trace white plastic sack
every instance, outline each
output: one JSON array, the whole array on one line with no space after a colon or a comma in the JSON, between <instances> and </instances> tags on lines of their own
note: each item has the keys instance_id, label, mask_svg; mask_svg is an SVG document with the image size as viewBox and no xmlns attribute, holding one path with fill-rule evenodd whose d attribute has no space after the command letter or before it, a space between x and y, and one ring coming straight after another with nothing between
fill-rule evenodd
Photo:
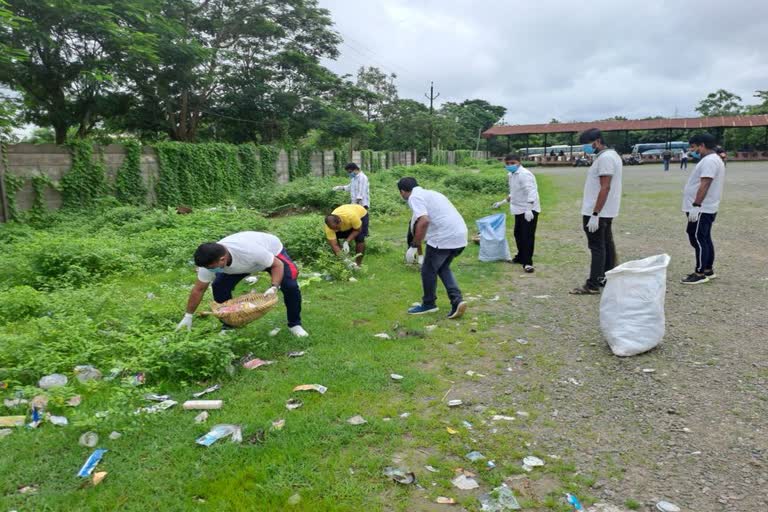
<instances>
[{"instance_id":1,"label":"white plastic sack","mask_svg":"<svg viewBox=\"0 0 768 512\"><path fill-rule=\"evenodd\" d=\"M480 243L479 260L484 262L497 261L501 260L505 261L511 259L510 249L506 239L506 215L502 213L481 218L475 222L480 233Z\"/></svg>"},{"instance_id":2,"label":"white plastic sack","mask_svg":"<svg viewBox=\"0 0 768 512\"><path fill-rule=\"evenodd\" d=\"M631 356L645 352L657 346L663 338L665 331L665 317L664 308L666 285L666 270L671 258L666 253L639 260L629 261L607 272L606 277L607 281L601 298L600 309L600 321L601 329L613 353L618 356Z\"/></svg>"}]
</instances>

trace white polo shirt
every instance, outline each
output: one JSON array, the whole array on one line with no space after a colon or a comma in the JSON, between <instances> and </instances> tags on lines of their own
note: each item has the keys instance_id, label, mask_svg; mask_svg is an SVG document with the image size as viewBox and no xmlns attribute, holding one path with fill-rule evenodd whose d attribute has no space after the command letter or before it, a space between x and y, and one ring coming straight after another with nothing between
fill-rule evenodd
<instances>
[{"instance_id":1,"label":"white polo shirt","mask_svg":"<svg viewBox=\"0 0 768 512\"><path fill-rule=\"evenodd\" d=\"M683 191L682 212L688 212L693 208L692 204L695 200L702 178L712 178L712 182L701 204L701 212L706 213L717 213L719 206L724 186L725 174L725 166L721 158L715 153L711 153L700 160L691 173Z\"/></svg>"},{"instance_id":2,"label":"white polo shirt","mask_svg":"<svg viewBox=\"0 0 768 512\"><path fill-rule=\"evenodd\" d=\"M509 194L510 198L510 210L513 215L517 215L522 214L529 209L540 213L541 209L540 205L536 179L533 173L521 166L513 173L508 173Z\"/></svg>"},{"instance_id":3,"label":"white polo shirt","mask_svg":"<svg viewBox=\"0 0 768 512\"><path fill-rule=\"evenodd\" d=\"M362 171L353 177L349 185L344 186L344 190L349 191L350 193L351 204L359 204L365 207L370 207L370 202L369 181L366 175Z\"/></svg>"},{"instance_id":4,"label":"white polo shirt","mask_svg":"<svg viewBox=\"0 0 768 512\"><path fill-rule=\"evenodd\" d=\"M223 274L242 274L260 272L273 265L275 256L283 250L283 245L277 236L268 233L249 231L236 233L222 239L218 243L224 246L230 253L232 260L230 265L224 268ZM209 283L213 281L216 274L203 267L198 267L197 277L201 282Z\"/></svg>"},{"instance_id":5,"label":"white polo shirt","mask_svg":"<svg viewBox=\"0 0 768 512\"><path fill-rule=\"evenodd\" d=\"M454 206L443 194L417 186L413 190L408 200L408 204L413 213L413 219L417 219L427 214L430 221L426 235L426 243L430 246L437 249L455 249L465 247L467 243L467 237L468 231L464 220Z\"/></svg>"},{"instance_id":6,"label":"white polo shirt","mask_svg":"<svg viewBox=\"0 0 768 512\"><path fill-rule=\"evenodd\" d=\"M593 212L600 189L600 176L612 176L610 190L605 203L598 216L602 218L614 218L618 216L622 191L622 172L623 164L621 158L614 149L603 149L596 157L588 170L583 194L582 215L591 216Z\"/></svg>"}]
</instances>

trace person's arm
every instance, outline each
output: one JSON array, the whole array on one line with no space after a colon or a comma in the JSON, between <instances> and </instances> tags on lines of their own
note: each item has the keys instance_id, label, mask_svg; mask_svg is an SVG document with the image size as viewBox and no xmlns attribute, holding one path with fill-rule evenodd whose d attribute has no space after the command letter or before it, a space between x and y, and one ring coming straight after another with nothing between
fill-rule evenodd
<instances>
[{"instance_id":1,"label":"person's arm","mask_svg":"<svg viewBox=\"0 0 768 512\"><path fill-rule=\"evenodd\" d=\"M425 238L430 222L428 215L423 215L416 220L416 223L413 236L413 240L411 245L415 247L419 247L422 243Z\"/></svg>"},{"instance_id":2,"label":"person's arm","mask_svg":"<svg viewBox=\"0 0 768 512\"><path fill-rule=\"evenodd\" d=\"M357 238L360 233L361 229L354 229L350 232L349 236L346 239L347 242L351 242Z\"/></svg>"},{"instance_id":3,"label":"person's arm","mask_svg":"<svg viewBox=\"0 0 768 512\"><path fill-rule=\"evenodd\" d=\"M531 173L524 181L524 188L526 195L526 200L532 208L538 198L537 188L535 185L535 178Z\"/></svg>"},{"instance_id":4,"label":"person's arm","mask_svg":"<svg viewBox=\"0 0 768 512\"><path fill-rule=\"evenodd\" d=\"M284 264L279 258L275 257L272 266L268 269L271 276L271 287L279 288L282 282L284 275Z\"/></svg>"},{"instance_id":5,"label":"person's arm","mask_svg":"<svg viewBox=\"0 0 768 512\"><path fill-rule=\"evenodd\" d=\"M605 175L603 176L599 176L600 184L600 190L598 194L597 199L593 211L599 213L604 206L607 200L611 187L612 175Z\"/></svg>"},{"instance_id":6,"label":"person's arm","mask_svg":"<svg viewBox=\"0 0 768 512\"><path fill-rule=\"evenodd\" d=\"M693 204L700 206L704 200L713 181L713 178L705 177L700 177L700 184Z\"/></svg>"},{"instance_id":7,"label":"person's arm","mask_svg":"<svg viewBox=\"0 0 768 512\"><path fill-rule=\"evenodd\" d=\"M335 239L327 239L328 243L332 249L335 255L338 256L341 254L341 248L338 243L339 242Z\"/></svg>"},{"instance_id":8,"label":"person's arm","mask_svg":"<svg viewBox=\"0 0 768 512\"><path fill-rule=\"evenodd\" d=\"M189 296L186 309L186 313L191 315L195 312L201 301L210 283L203 282L198 279L192 289Z\"/></svg>"}]
</instances>

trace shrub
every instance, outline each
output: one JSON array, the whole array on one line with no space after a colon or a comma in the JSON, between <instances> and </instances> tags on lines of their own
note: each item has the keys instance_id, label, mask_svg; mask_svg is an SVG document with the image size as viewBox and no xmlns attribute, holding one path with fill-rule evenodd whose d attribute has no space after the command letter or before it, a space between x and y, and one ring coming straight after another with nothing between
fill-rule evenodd
<instances>
[{"instance_id":1,"label":"shrub","mask_svg":"<svg viewBox=\"0 0 768 512\"><path fill-rule=\"evenodd\" d=\"M486 176L474 174L458 174L448 177L443 181L446 188L462 191L486 194L503 194L508 192L508 184L505 177L500 177Z\"/></svg>"},{"instance_id":2,"label":"shrub","mask_svg":"<svg viewBox=\"0 0 768 512\"><path fill-rule=\"evenodd\" d=\"M31 287L26 285L22 285L13 287L0 293L0 322L4 323L11 322L34 316L38 316L44 312L45 303L43 294Z\"/></svg>"},{"instance_id":3,"label":"shrub","mask_svg":"<svg viewBox=\"0 0 768 512\"><path fill-rule=\"evenodd\" d=\"M323 218L320 214L312 217L303 217L292 219L277 228L276 234L281 240L286 250L292 259L307 263L315 261L321 253L329 250L325 240Z\"/></svg>"}]
</instances>

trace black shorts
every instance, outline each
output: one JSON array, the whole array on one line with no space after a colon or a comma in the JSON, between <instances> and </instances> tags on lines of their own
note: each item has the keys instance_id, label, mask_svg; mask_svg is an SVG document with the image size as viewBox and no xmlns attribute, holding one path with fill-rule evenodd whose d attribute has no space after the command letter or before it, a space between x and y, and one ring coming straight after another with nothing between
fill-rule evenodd
<instances>
[{"instance_id":1,"label":"black shorts","mask_svg":"<svg viewBox=\"0 0 768 512\"><path fill-rule=\"evenodd\" d=\"M356 242L364 242L365 238L369 236L369 216L366 212L366 215L362 217L361 222L362 224L359 233L355 239ZM345 231L336 232L337 240L346 239L350 234L353 230L349 230Z\"/></svg>"}]
</instances>

